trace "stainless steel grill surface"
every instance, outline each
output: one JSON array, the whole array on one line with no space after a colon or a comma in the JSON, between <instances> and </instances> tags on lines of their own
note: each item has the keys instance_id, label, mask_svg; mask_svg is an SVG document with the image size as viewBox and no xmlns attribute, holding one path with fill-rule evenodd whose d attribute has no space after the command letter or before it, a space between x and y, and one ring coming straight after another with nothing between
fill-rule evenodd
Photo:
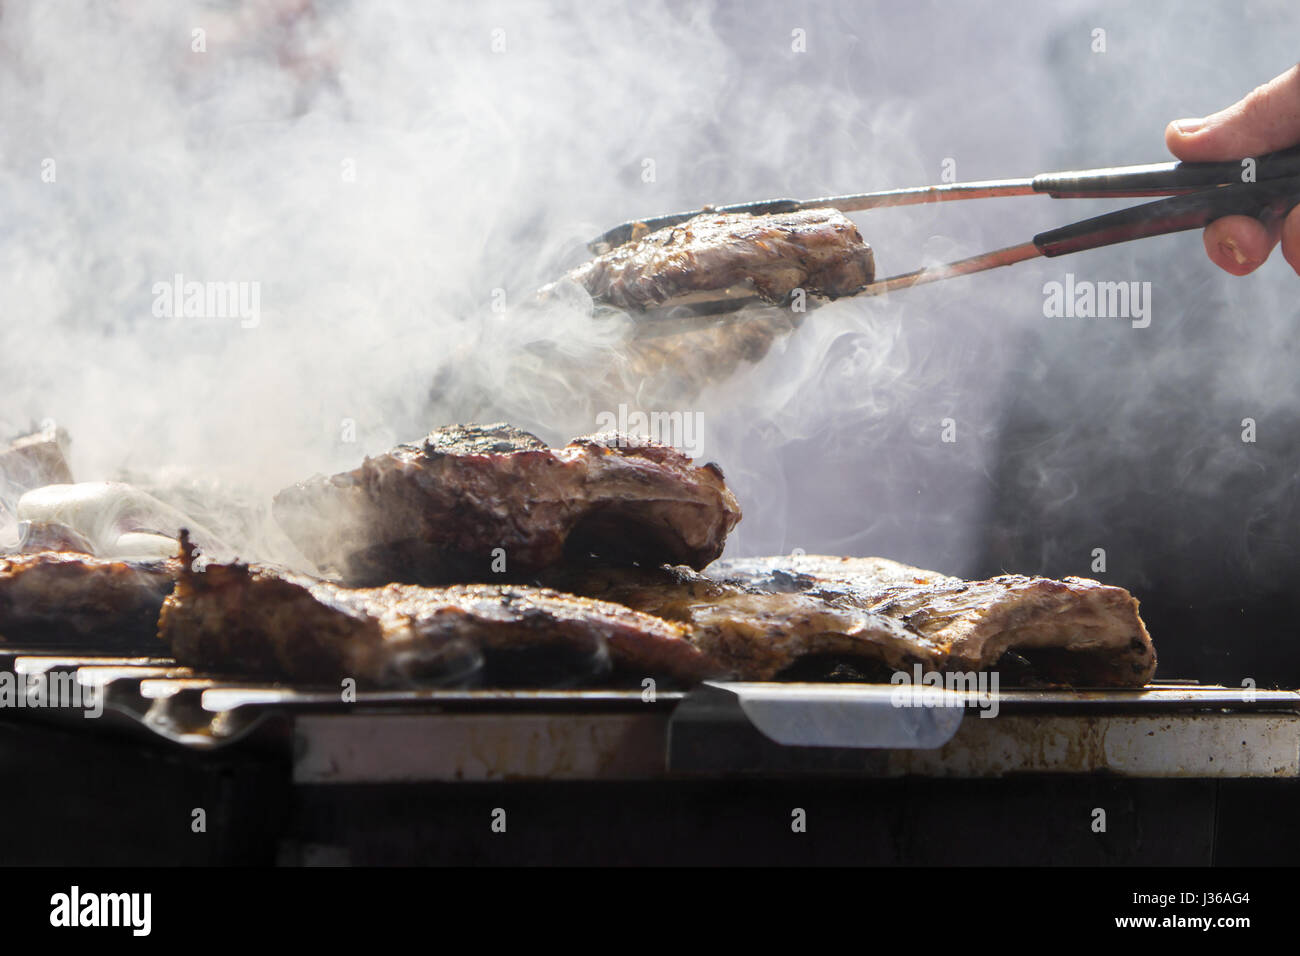
<instances>
[{"instance_id":1,"label":"stainless steel grill surface","mask_svg":"<svg viewBox=\"0 0 1300 956\"><path fill-rule=\"evenodd\" d=\"M413 690L343 693L336 689L231 681L192 671L163 656L131 657L0 648L0 695L6 716L160 740L198 752L241 746L284 748L292 757L294 780L303 783L557 779L646 779L705 774L849 774L871 776L995 777L1023 773L1108 773L1136 777L1300 777L1300 692L1240 689L1161 681L1141 690L1063 691L1008 689L992 692L937 690L924 706L900 706L900 689L887 685L710 682L688 691L648 695L638 690Z\"/></svg>"}]
</instances>

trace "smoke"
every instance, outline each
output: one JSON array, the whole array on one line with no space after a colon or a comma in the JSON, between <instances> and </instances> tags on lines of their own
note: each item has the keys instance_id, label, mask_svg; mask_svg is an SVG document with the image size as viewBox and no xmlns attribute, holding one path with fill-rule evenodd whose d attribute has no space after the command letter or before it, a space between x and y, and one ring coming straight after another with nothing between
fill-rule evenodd
<instances>
[{"instance_id":1,"label":"smoke","mask_svg":"<svg viewBox=\"0 0 1300 956\"><path fill-rule=\"evenodd\" d=\"M0 25L0 120L6 133L0 185L0 279L9 313L0 329L5 431L53 418L72 435L72 471L79 480L130 478L161 497L195 506L221 530L247 525L246 505L312 473L352 467L362 458L450 421L504 417L555 442L594 429L598 414L620 404L703 413L716 457L744 484L767 487L771 450L722 439L772 427L783 442L806 435L830 408L799 385L843 362L886 368L883 356L831 358L833 343L870 325L880 307L856 304L823 310L771 362L787 361L784 388L770 390L771 371L746 380L748 362L726 357L684 377L671 349L636 352L626 319L592 319L589 301L520 310L532 291L583 259L583 240L623 217L780 192L863 188L855 167L874 128L903 110L897 103L873 121L854 117L853 99L825 97L820 81L775 80L811 57L791 51L791 24L740 37L725 13L681 4L634 4L592 15L580 5L487 4L466 8L360 3L205 4L135 3L6 6ZM836 395L837 412L873 414L882 383ZM773 70L768 96L748 82L755 50ZM784 523L758 513L750 521L760 531ZM736 381L700 389L734 371Z\"/></svg>"},{"instance_id":2,"label":"smoke","mask_svg":"<svg viewBox=\"0 0 1300 956\"><path fill-rule=\"evenodd\" d=\"M72 469L78 480L130 479L179 506L193 505L213 530L254 553L274 546L254 519L277 489L317 472L333 472L449 421L505 419L554 443L594 429L599 414L628 406L702 414L705 457L721 464L747 512L730 551L878 553L957 573L1006 567L1088 574L1089 509L1181 488L1208 503L1254 466L1220 438L1248 414L1273 423L1296 418L1294 287L1275 263L1246 283L1211 274L1192 235L998 271L877 299L837 302L810 312L792 334L768 333L762 358L729 357L709 335L654 349L631 345L627 319L593 316L584 297L524 309L533 291L583 260L585 240L626 218L750 199L842 193L937 182L949 162L962 180L1161 159L1163 122L1223 105L1290 63L1295 15L1283 0L1186 16L1179 4L942 5L634 2L619 4L308 2L202 4L5 3L0 21L0 374L0 430L53 418L72 435ZM1035 232L1101 211L1093 204L1027 199L938 205L854 215L886 275L1024 240ZM1086 279L1153 281L1153 327L1044 319L1042 286L1070 269ZM259 316L166 314L157 288L183 282L257 284ZM1286 509L1289 459L1278 451L1250 492L1263 520ZM1134 582L1154 583L1153 558L1127 539ZM1253 568L1279 559L1252 537ZM1240 530L1208 522L1208 546ZM1093 52L1094 29L1106 29L1107 51ZM1126 506L1114 505L1108 526L1121 527Z\"/></svg>"}]
</instances>

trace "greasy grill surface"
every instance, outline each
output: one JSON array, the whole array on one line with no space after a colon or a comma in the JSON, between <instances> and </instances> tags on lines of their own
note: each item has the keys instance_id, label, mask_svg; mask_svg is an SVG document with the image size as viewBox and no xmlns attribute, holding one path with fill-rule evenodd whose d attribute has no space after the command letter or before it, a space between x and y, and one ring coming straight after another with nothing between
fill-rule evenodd
<instances>
[{"instance_id":1,"label":"greasy grill surface","mask_svg":"<svg viewBox=\"0 0 1300 956\"><path fill-rule=\"evenodd\" d=\"M550 448L530 434L503 425L451 426L436 430L420 443L401 445L347 473L302 482L276 496L274 514L282 528L312 561L354 586L398 582L431 584L500 579L502 557L510 574L526 574L563 562L570 553L597 553L613 561L635 560L702 567L721 554L728 533L740 518L740 510L719 469L711 464L698 467L675 449L633 437L609 434L578 439L563 448Z\"/></svg>"}]
</instances>

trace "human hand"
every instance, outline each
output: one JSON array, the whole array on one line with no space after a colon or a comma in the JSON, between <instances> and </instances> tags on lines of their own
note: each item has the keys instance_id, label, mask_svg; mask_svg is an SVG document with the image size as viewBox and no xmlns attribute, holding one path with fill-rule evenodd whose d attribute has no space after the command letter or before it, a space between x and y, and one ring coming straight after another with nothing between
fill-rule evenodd
<instances>
[{"instance_id":1,"label":"human hand","mask_svg":"<svg viewBox=\"0 0 1300 956\"><path fill-rule=\"evenodd\" d=\"M1168 149L1180 160L1198 162L1229 160L1256 156L1300 143L1300 64L1258 88L1233 105L1202 119L1181 119L1170 123L1165 132ZM1300 275L1300 207L1294 208L1283 221L1268 226L1248 216L1232 215L1214 221L1204 230L1204 244L1210 259L1221 268L1234 275L1246 275L1260 267L1280 240L1285 261Z\"/></svg>"}]
</instances>

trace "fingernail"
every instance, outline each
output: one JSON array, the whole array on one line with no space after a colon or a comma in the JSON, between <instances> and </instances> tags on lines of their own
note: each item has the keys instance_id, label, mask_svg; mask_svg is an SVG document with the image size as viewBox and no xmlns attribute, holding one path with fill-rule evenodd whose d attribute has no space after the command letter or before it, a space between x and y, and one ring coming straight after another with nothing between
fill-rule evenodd
<instances>
[{"instance_id":1,"label":"fingernail","mask_svg":"<svg viewBox=\"0 0 1300 956\"><path fill-rule=\"evenodd\" d=\"M1191 134L1199 131L1205 126L1206 118L1185 118L1174 121L1173 125L1178 132L1184 134Z\"/></svg>"},{"instance_id":2,"label":"fingernail","mask_svg":"<svg viewBox=\"0 0 1300 956\"><path fill-rule=\"evenodd\" d=\"M1224 253L1231 256L1236 261L1238 265L1242 265L1248 262L1248 257L1243 254L1238 247L1235 241L1231 239L1224 239L1219 242L1219 248Z\"/></svg>"}]
</instances>

